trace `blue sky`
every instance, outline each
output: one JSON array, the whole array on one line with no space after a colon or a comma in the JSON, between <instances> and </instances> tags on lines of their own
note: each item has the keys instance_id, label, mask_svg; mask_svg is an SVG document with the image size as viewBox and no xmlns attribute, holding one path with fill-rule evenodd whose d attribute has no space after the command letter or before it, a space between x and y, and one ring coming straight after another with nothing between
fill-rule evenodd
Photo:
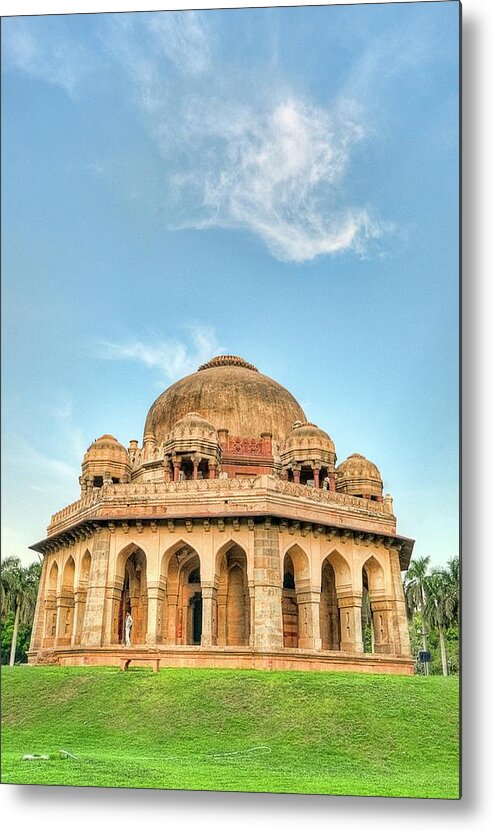
<instances>
[{"instance_id":1,"label":"blue sky","mask_svg":"<svg viewBox=\"0 0 493 831\"><path fill-rule=\"evenodd\" d=\"M339 461L359 451L378 464L394 503L400 533L416 538L415 554L441 565L458 550L458 2L429 3L168 13L80 15L4 19L2 36L3 256L3 552L33 559L26 546L43 537L51 513L77 498L81 456L95 437L110 431L124 443L141 436L147 410L159 391L220 351L240 354L293 391L309 417L333 436Z\"/></svg>"}]
</instances>

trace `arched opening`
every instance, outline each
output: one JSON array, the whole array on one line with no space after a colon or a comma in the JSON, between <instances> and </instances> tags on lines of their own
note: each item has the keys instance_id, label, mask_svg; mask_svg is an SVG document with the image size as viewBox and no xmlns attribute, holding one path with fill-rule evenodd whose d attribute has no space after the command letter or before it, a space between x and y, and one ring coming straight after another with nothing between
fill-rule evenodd
<instances>
[{"instance_id":1,"label":"arched opening","mask_svg":"<svg viewBox=\"0 0 493 831\"><path fill-rule=\"evenodd\" d=\"M218 556L219 576L217 599L217 645L248 645L250 636L250 602L248 586L246 553L239 545L234 544Z\"/></svg>"},{"instance_id":2,"label":"arched opening","mask_svg":"<svg viewBox=\"0 0 493 831\"><path fill-rule=\"evenodd\" d=\"M180 541L170 550L163 555L162 572L166 580L166 593L162 611L163 629L163 640L170 645L200 645L202 636L202 617L203 619L200 561L198 553L184 542Z\"/></svg>"},{"instance_id":3,"label":"arched opening","mask_svg":"<svg viewBox=\"0 0 493 831\"><path fill-rule=\"evenodd\" d=\"M391 636L389 622L389 613L385 597L385 578L383 568L373 555L364 563L362 570L362 630L364 651L368 653L391 653Z\"/></svg>"},{"instance_id":4,"label":"arched opening","mask_svg":"<svg viewBox=\"0 0 493 831\"><path fill-rule=\"evenodd\" d=\"M119 556L125 561L120 563L123 574L123 582L118 609L117 623L118 629L118 643L125 645L128 639L130 645L138 645L146 643L147 625L147 565L146 556L143 550L133 545L124 556Z\"/></svg>"},{"instance_id":5,"label":"arched opening","mask_svg":"<svg viewBox=\"0 0 493 831\"><path fill-rule=\"evenodd\" d=\"M340 617L337 596L335 568L327 558L322 565L321 584L320 615L320 630L322 650L340 650L341 633L340 630Z\"/></svg>"},{"instance_id":6,"label":"arched opening","mask_svg":"<svg viewBox=\"0 0 493 831\"><path fill-rule=\"evenodd\" d=\"M91 564L91 555L87 549L82 558L80 567L79 578L76 595L75 610L75 643L80 643L83 629L89 581L89 577Z\"/></svg>"},{"instance_id":7,"label":"arched opening","mask_svg":"<svg viewBox=\"0 0 493 831\"><path fill-rule=\"evenodd\" d=\"M283 634L283 639L284 647L296 648L298 645L298 607L296 595L296 588L294 566L293 561L290 555L286 554L284 558L283 571L282 606Z\"/></svg>"},{"instance_id":8,"label":"arched opening","mask_svg":"<svg viewBox=\"0 0 493 831\"><path fill-rule=\"evenodd\" d=\"M75 565L73 558L70 555L63 570L61 591L57 600L58 610L58 628L57 643L60 645L70 645L73 633L74 613L75 598L74 597L74 587Z\"/></svg>"},{"instance_id":9,"label":"arched opening","mask_svg":"<svg viewBox=\"0 0 493 831\"><path fill-rule=\"evenodd\" d=\"M57 597L58 575L58 565L55 560L50 567L44 604L45 612L45 619L43 645L47 647L54 645L56 637L57 615Z\"/></svg>"},{"instance_id":10,"label":"arched opening","mask_svg":"<svg viewBox=\"0 0 493 831\"><path fill-rule=\"evenodd\" d=\"M363 648L365 653L373 653L375 650L374 627L373 614L368 587L368 573L364 566L362 572L362 606L361 613L362 621L361 625L362 631Z\"/></svg>"}]
</instances>

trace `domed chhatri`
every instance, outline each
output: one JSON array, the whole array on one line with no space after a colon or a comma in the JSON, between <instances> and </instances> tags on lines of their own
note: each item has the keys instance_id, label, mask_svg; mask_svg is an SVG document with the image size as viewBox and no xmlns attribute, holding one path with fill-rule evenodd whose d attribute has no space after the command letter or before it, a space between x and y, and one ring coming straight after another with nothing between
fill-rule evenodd
<instances>
[{"instance_id":1,"label":"domed chhatri","mask_svg":"<svg viewBox=\"0 0 493 831\"><path fill-rule=\"evenodd\" d=\"M188 412L195 411L219 429L227 430L231 436L257 437L263 432L270 432L275 440L280 440L288 434L296 420L306 421L303 411L291 393L274 380L262 374L251 364L236 356L219 356L202 365L198 371L176 382L161 394L150 408L145 425L145 432L152 432L158 441L166 438L174 423Z\"/></svg>"},{"instance_id":2,"label":"domed chhatri","mask_svg":"<svg viewBox=\"0 0 493 831\"><path fill-rule=\"evenodd\" d=\"M303 410L289 391L240 357L224 355L212 359L162 393L147 414L142 445L131 439L128 449L107 433L93 442L82 459L81 498L52 516L47 537L31 547L44 555L29 658L34 663L128 666L129 662L154 666L219 666L243 668L326 669L404 673L414 672L400 572L408 567L414 541L398 535L390 495L382 500L382 480L377 466L356 453L338 465L334 442L327 432L306 419ZM132 620L131 635L124 621Z\"/></svg>"},{"instance_id":3,"label":"domed chhatri","mask_svg":"<svg viewBox=\"0 0 493 831\"><path fill-rule=\"evenodd\" d=\"M83 492L89 488L101 486L106 481L115 483L130 481L131 466L126 448L113 436L109 434L105 434L93 442L85 453L82 464L82 474L79 480Z\"/></svg>"},{"instance_id":4,"label":"domed chhatri","mask_svg":"<svg viewBox=\"0 0 493 831\"><path fill-rule=\"evenodd\" d=\"M382 501L383 485L381 476L377 466L362 455L358 453L354 453L341 463L336 470L336 488L339 492L377 501Z\"/></svg>"}]
</instances>

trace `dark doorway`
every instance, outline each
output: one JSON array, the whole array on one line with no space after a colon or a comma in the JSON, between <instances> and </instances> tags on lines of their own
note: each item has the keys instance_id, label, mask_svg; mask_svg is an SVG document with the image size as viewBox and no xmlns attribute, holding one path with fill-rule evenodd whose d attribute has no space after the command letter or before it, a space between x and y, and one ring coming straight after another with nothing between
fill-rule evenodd
<instances>
[{"instance_id":1,"label":"dark doorway","mask_svg":"<svg viewBox=\"0 0 493 831\"><path fill-rule=\"evenodd\" d=\"M202 595L195 595L192 600L192 643L195 645L200 645L202 632Z\"/></svg>"}]
</instances>

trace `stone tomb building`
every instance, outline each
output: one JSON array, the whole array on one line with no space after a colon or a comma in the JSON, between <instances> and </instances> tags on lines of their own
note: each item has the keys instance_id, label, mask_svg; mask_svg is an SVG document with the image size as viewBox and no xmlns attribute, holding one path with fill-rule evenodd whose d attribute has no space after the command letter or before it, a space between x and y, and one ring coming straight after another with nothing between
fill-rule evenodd
<instances>
[{"instance_id":1,"label":"stone tomb building","mask_svg":"<svg viewBox=\"0 0 493 831\"><path fill-rule=\"evenodd\" d=\"M371 672L413 673L401 574L409 565L414 541L397 535L391 496L384 496L379 468L357 452L338 465L334 443L328 434L310 422L290 392L239 357L220 355L163 392L149 409L141 447L135 439L127 449L109 434L91 444L82 461L81 498L52 516L46 538L31 547L44 557L29 658L32 663L104 665L152 664L152 668L186 666L303 669L347 669ZM125 621L129 612L133 622L129 646L125 642Z\"/></svg>"}]
</instances>

